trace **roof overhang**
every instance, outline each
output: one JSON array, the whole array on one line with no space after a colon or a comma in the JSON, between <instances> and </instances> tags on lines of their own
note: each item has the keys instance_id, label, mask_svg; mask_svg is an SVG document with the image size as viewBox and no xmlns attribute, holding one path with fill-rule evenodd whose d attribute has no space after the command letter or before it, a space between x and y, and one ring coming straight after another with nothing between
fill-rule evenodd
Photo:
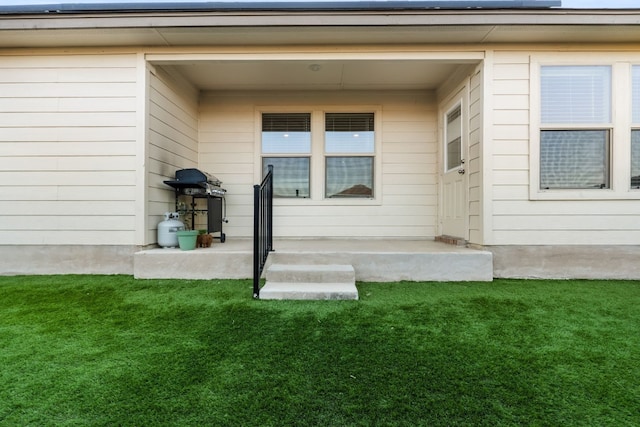
<instances>
[{"instance_id":1,"label":"roof overhang","mask_svg":"<svg viewBox=\"0 0 640 427\"><path fill-rule=\"evenodd\" d=\"M127 46L177 46L299 44L376 44L381 43L424 44L551 43L635 43L640 41L640 10L616 10L586 11L549 9L535 10L387 10L257 11L155 11L120 13L26 14L0 15L0 47L18 47Z\"/></svg>"},{"instance_id":2,"label":"roof overhang","mask_svg":"<svg viewBox=\"0 0 640 427\"><path fill-rule=\"evenodd\" d=\"M561 6L561 0L447 0L443 1L433 0L350 0L340 1L308 0L262 1L225 0L219 1L148 1L88 3L84 2L79 3L65 2L42 4L0 5L0 14L14 14L35 13L64 14L88 12L94 13L115 12L122 13L140 11L161 11L168 12L191 11L225 11L232 10L265 11L304 10L308 11L333 10L416 10L439 9L537 9Z\"/></svg>"},{"instance_id":3,"label":"roof overhang","mask_svg":"<svg viewBox=\"0 0 640 427\"><path fill-rule=\"evenodd\" d=\"M351 8L246 8L204 9L190 10L183 5L183 9L71 10L34 11L17 13L0 13L0 48L29 48L115 47L144 48L150 63L170 73L177 73L201 90L260 90L289 89L321 90L398 89L436 89L450 77L482 61L483 46L492 44L611 43L640 43L640 10L571 10L525 7L521 8L464 8L458 9L373 7ZM216 46L215 52L235 51L227 57L178 57L181 52L212 52L211 46ZM400 53L367 58L366 49L385 50L385 46ZM237 51L256 52L270 50L277 54L242 58ZM424 46L432 46L436 57L418 57L411 52L424 52ZM281 55L287 49L292 52L306 52L310 55ZM448 51L458 54L448 58L436 56ZM325 52L342 52L345 57L333 57ZM478 57L465 57L463 51Z\"/></svg>"}]
</instances>

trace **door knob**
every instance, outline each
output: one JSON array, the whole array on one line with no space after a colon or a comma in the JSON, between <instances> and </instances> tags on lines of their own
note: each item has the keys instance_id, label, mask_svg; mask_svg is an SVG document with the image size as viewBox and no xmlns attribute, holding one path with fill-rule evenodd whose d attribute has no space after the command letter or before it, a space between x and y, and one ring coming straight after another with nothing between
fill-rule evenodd
<instances>
[{"instance_id":1,"label":"door knob","mask_svg":"<svg viewBox=\"0 0 640 427\"><path fill-rule=\"evenodd\" d=\"M457 173L461 175L465 174L465 169L463 168L458 169Z\"/></svg>"}]
</instances>

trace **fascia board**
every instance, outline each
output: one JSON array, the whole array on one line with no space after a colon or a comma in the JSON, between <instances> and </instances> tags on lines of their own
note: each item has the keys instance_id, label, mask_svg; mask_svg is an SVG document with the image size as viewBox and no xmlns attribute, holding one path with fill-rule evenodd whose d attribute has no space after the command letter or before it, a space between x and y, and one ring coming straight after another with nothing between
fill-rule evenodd
<instances>
[{"instance_id":1,"label":"fascia board","mask_svg":"<svg viewBox=\"0 0 640 427\"><path fill-rule=\"evenodd\" d=\"M423 12L394 11L378 12L374 11L316 12L260 12L158 13L97 14L0 16L0 30L116 28L141 28L218 27L285 26L289 27L326 26L423 26L427 27L489 25L594 25L601 26L640 25L640 10L626 11L573 12L561 11L495 11L477 10L475 11L433 11Z\"/></svg>"},{"instance_id":2,"label":"fascia board","mask_svg":"<svg viewBox=\"0 0 640 427\"><path fill-rule=\"evenodd\" d=\"M291 10L410 10L437 9L542 9L561 6L561 0L487 0L483 1L455 0L440 1L436 0L390 0L382 1L378 0L314 1L310 0L302 1L228 1L143 2L138 1L115 3L111 2L93 3L84 3L62 2L46 4L18 5L0 6L0 14L40 13L61 14L89 12L94 13L110 12L161 11L169 12L184 11L215 11L236 10L268 11Z\"/></svg>"}]
</instances>

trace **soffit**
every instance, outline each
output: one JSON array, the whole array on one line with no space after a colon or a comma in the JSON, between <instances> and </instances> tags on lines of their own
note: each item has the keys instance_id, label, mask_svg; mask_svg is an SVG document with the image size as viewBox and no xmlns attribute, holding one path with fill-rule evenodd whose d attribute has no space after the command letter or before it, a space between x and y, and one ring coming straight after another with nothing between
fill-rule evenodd
<instances>
[{"instance_id":1,"label":"soffit","mask_svg":"<svg viewBox=\"0 0 640 427\"><path fill-rule=\"evenodd\" d=\"M527 25L470 25L466 26L448 26L426 27L414 26L356 27L327 26L313 27L222 27L134 28L116 29L100 28L86 29L0 30L0 48L100 47L129 47L150 46L157 47L271 45L411 44L438 44L535 43L640 43L640 26L626 26L606 27L594 25L571 26Z\"/></svg>"}]
</instances>

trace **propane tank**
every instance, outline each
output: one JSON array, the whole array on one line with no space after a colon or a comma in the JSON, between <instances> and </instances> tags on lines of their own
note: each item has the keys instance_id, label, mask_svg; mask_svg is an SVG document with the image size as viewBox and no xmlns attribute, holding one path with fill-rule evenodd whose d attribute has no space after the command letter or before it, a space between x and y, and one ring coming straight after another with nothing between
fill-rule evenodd
<instances>
[{"instance_id":1,"label":"propane tank","mask_svg":"<svg viewBox=\"0 0 640 427\"><path fill-rule=\"evenodd\" d=\"M178 241L177 232L185 229L184 223L178 220L179 216L178 212L166 212L164 215L165 220L158 224L157 233L157 241L159 246L166 248L171 248L178 247Z\"/></svg>"}]
</instances>

